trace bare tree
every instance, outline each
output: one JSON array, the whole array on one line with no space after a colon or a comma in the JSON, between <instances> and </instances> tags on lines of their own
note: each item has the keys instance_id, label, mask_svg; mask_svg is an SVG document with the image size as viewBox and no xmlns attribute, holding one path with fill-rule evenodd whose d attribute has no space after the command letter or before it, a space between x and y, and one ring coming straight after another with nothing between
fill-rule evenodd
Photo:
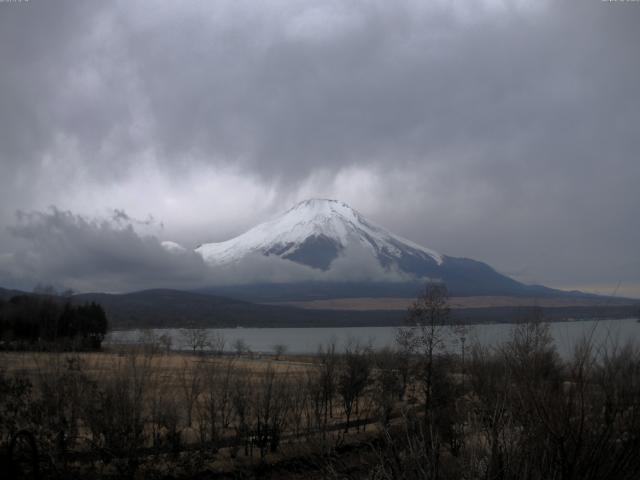
<instances>
[{"instance_id":1,"label":"bare tree","mask_svg":"<svg viewBox=\"0 0 640 480\"><path fill-rule=\"evenodd\" d=\"M144 353L150 355L154 355L159 354L162 348L160 343L159 338L152 330L148 329L141 330L136 343L138 344Z\"/></svg>"},{"instance_id":2,"label":"bare tree","mask_svg":"<svg viewBox=\"0 0 640 480\"><path fill-rule=\"evenodd\" d=\"M95 383L90 393L86 395L85 399L83 420L92 437L92 444L107 452L114 458L124 459L117 465L119 477L131 477L139 465L139 447L146 444L148 432L144 428L148 418L145 407L154 374L150 356L139 356L132 354L126 357L105 377Z\"/></svg>"},{"instance_id":3,"label":"bare tree","mask_svg":"<svg viewBox=\"0 0 640 480\"><path fill-rule=\"evenodd\" d=\"M338 379L338 392L342 399L344 412L346 417L345 433L349 431L351 416L354 410L357 412L359 400L369 382L371 369L367 350L356 345L347 347L344 357L344 363Z\"/></svg>"},{"instance_id":4,"label":"bare tree","mask_svg":"<svg viewBox=\"0 0 640 480\"><path fill-rule=\"evenodd\" d=\"M430 477L438 478L441 462L441 437L438 422L441 418L434 410L443 402L434 402L434 387L438 382L443 388L443 394L448 388L448 383L444 373L436 364L436 356L443 353L445 349L446 330L450 327L450 310L446 284L430 281L409 308L408 313L408 321L414 328L410 344L419 359L419 373L418 378L422 387L424 409L421 433L422 442L426 449L425 457L428 461L427 468Z\"/></svg>"},{"instance_id":5,"label":"bare tree","mask_svg":"<svg viewBox=\"0 0 640 480\"><path fill-rule=\"evenodd\" d=\"M237 355L241 355L245 353L249 352L249 347L245 340L241 338L237 338L233 343L233 349L235 350L236 354Z\"/></svg>"},{"instance_id":6,"label":"bare tree","mask_svg":"<svg viewBox=\"0 0 640 480\"><path fill-rule=\"evenodd\" d=\"M289 423L293 429L293 434L297 437L301 435L302 427L309 407L310 395L308 390L307 377L299 373L289 374L287 389L290 393L289 410Z\"/></svg>"},{"instance_id":7,"label":"bare tree","mask_svg":"<svg viewBox=\"0 0 640 480\"><path fill-rule=\"evenodd\" d=\"M415 326L415 338L412 342L413 346L422 357L422 380L425 405L425 415L429 411L431 402L434 370L434 356L438 353L443 351L445 344L445 328L449 327L450 313L447 288L443 283L429 282L422 293L415 300L409 308L408 319L411 325Z\"/></svg>"},{"instance_id":8,"label":"bare tree","mask_svg":"<svg viewBox=\"0 0 640 480\"><path fill-rule=\"evenodd\" d=\"M318 350L318 355L320 359L321 369L320 380L320 384L322 388L322 404L324 411L323 431L325 430L328 422L328 417L333 417L333 400L337 390L338 370L338 358L336 352L336 344L334 339L325 346L320 346Z\"/></svg>"},{"instance_id":9,"label":"bare tree","mask_svg":"<svg viewBox=\"0 0 640 480\"><path fill-rule=\"evenodd\" d=\"M287 345L283 344L276 344L272 347L277 360L280 360L281 356L282 356L286 353L287 349Z\"/></svg>"},{"instance_id":10,"label":"bare tree","mask_svg":"<svg viewBox=\"0 0 640 480\"><path fill-rule=\"evenodd\" d=\"M398 372L401 382L400 388L398 392L399 400L404 399L411 380L412 372L412 357L416 351L417 347L417 339L416 330L412 327L401 327L397 329L395 341L398 347L395 354Z\"/></svg>"},{"instance_id":11,"label":"bare tree","mask_svg":"<svg viewBox=\"0 0 640 480\"><path fill-rule=\"evenodd\" d=\"M173 341L170 335L169 335L165 333L158 337L158 341L161 347L166 354L168 354L171 350L172 345Z\"/></svg>"},{"instance_id":12,"label":"bare tree","mask_svg":"<svg viewBox=\"0 0 640 480\"><path fill-rule=\"evenodd\" d=\"M386 427L389 423L393 409L397 401L402 398L404 388L403 379L404 373L401 367L403 363L402 356L396 351L386 348L372 355L376 370L375 379L375 388L372 396L378 410L378 414L383 427Z\"/></svg>"},{"instance_id":13,"label":"bare tree","mask_svg":"<svg viewBox=\"0 0 640 480\"><path fill-rule=\"evenodd\" d=\"M198 398L202 391L203 385L203 370L200 363L195 364L184 358L182 366L178 373L179 384L183 394L184 402L187 418L187 426L192 427L193 410Z\"/></svg>"},{"instance_id":14,"label":"bare tree","mask_svg":"<svg viewBox=\"0 0 640 480\"><path fill-rule=\"evenodd\" d=\"M167 390L164 382L155 381L152 386L153 390L150 392L149 405L149 425L152 442L152 446L160 449L168 447L177 452L181 445L182 435L179 411L180 401L176 398L176 394L171 390Z\"/></svg>"},{"instance_id":15,"label":"bare tree","mask_svg":"<svg viewBox=\"0 0 640 480\"><path fill-rule=\"evenodd\" d=\"M201 328L187 328L182 330L182 335L185 345L189 347L194 353L201 352L210 346L210 341L207 329Z\"/></svg>"},{"instance_id":16,"label":"bare tree","mask_svg":"<svg viewBox=\"0 0 640 480\"><path fill-rule=\"evenodd\" d=\"M280 442L281 436L286 424L287 414L289 407L290 395L288 389L288 383L284 381L286 373L278 375L270 366L262 376L257 386L255 398L255 425L253 431L255 445L259 446L261 459L266 455L267 449L276 452Z\"/></svg>"},{"instance_id":17,"label":"bare tree","mask_svg":"<svg viewBox=\"0 0 640 480\"><path fill-rule=\"evenodd\" d=\"M305 414L307 429L312 433L323 431L326 429L325 389L323 381L324 375L324 371L319 369L315 369L306 371L305 382L308 398L305 410Z\"/></svg>"},{"instance_id":18,"label":"bare tree","mask_svg":"<svg viewBox=\"0 0 640 480\"><path fill-rule=\"evenodd\" d=\"M210 441L215 444L223 435L230 424L232 411L231 397L232 393L232 383L235 373L233 356L228 358L230 359L222 364L218 363L208 364L203 370L203 386L202 393L203 401L198 403L198 408L200 435L203 441Z\"/></svg>"},{"instance_id":19,"label":"bare tree","mask_svg":"<svg viewBox=\"0 0 640 480\"><path fill-rule=\"evenodd\" d=\"M255 402L253 400L254 393L252 388L253 376L251 372L247 370L238 370L233 382L231 399L235 420L234 425L236 432L236 442L239 445L244 443L245 456L252 455L253 448L253 444L251 440L251 424L254 413ZM232 456L235 456L235 451L232 449Z\"/></svg>"},{"instance_id":20,"label":"bare tree","mask_svg":"<svg viewBox=\"0 0 640 480\"><path fill-rule=\"evenodd\" d=\"M216 355L223 355L227 340L223 333L219 331L215 331L211 337L210 342L210 346L213 351Z\"/></svg>"}]
</instances>

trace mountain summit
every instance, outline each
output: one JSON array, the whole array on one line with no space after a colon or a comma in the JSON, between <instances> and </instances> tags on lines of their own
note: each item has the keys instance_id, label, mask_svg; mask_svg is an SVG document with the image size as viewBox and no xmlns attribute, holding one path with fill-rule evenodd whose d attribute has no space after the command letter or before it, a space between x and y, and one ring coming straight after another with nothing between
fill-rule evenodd
<instances>
[{"instance_id":1,"label":"mountain summit","mask_svg":"<svg viewBox=\"0 0 640 480\"><path fill-rule=\"evenodd\" d=\"M487 264L470 259L443 255L394 234L372 222L342 201L323 199L310 199L299 203L275 219L261 224L234 238L223 242L202 244L196 250L208 264L215 267L233 267L247 262L242 271L251 273L251 259L264 258L275 261L275 271L280 265L284 271L287 266L298 265L298 273L307 271L307 276L298 280L336 282L357 280L363 282L420 282L430 279L446 282L452 292L459 295L546 295L555 291L541 287L524 285L496 271Z\"/></svg>"},{"instance_id":2,"label":"mountain summit","mask_svg":"<svg viewBox=\"0 0 640 480\"><path fill-rule=\"evenodd\" d=\"M325 271L331 268L332 262L349 251L364 250L384 268L400 267L401 270L415 262L436 266L443 263L442 256L431 250L399 237L367 220L359 213L342 201L324 199L310 199L299 203L289 210L275 219L261 224L241 235L228 241L201 245L197 250L208 263L218 265L228 264L240 260L247 255L256 253L268 256L274 256Z\"/></svg>"}]
</instances>

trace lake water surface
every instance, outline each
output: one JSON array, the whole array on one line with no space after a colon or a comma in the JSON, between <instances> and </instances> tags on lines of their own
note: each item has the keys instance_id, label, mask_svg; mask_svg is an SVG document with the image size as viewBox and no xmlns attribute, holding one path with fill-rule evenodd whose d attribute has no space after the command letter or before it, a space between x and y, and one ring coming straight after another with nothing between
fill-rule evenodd
<instances>
[{"instance_id":1,"label":"lake water surface","mask_svg":"<svg viewBox=\"0 0 640 480\"><path fill-rule=\"evenodd\" d=\"M220 333L226 338L227 350L232 351L231 345L240 338L248 345L253 352L273 352L275 345L285 345L289 353L309 354L317 352L319 346L335 340L338 350L342 350L350 342L358 342L363 345L371 344L375 349L393 345L397 327L346 327L344 328L254 328L208 329L209 334ZM571 355L576 344L587 336L593 339L594 345L622 345L628 342L640 343L640 323L635 319L621 319L619 320L590 320L550 323L550 329L559 353L565 357ZM492 324L472 325L467 327L466 341L467 345L477 342L485 346L495 346L508 339L515 324ZM105 344L136 344L141 337L141 330L127 330L108 333ZM183 329L152 329L156 335L168 334L172 339L172 348L177 350L188 349ZM453 349L459 348L454 335L448 333L448 348Z\"/></svg>"}]
</instances>

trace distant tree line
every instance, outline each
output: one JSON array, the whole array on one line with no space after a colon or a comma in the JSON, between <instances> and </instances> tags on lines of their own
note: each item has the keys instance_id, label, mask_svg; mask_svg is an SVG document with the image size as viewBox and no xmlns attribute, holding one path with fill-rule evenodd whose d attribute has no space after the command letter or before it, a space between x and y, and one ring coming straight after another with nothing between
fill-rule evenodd
<instances>
[{"instance_id":1,"label":"distant tree line","mask_svg":"<svg viewBox=\"0 0 640 480\"><path fill-rule=\"evenodd\" d=\"M93 302L80 305L72 305L69 299L51 295L17 295L6 301L0 299L0 345L4 348L32 348L36 345L42 348L55 345L84 350L90 350L99 349L108 329L108 322L105 312L101 306Z\"/></svg>"}]
</instances>

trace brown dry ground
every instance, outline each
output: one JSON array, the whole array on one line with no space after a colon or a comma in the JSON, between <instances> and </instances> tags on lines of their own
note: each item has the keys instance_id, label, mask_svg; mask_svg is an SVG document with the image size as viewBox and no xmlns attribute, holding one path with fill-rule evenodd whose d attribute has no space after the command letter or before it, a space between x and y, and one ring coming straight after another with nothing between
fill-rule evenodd
<instances>
[{"instance_id":1,"label":"brown dry ground","mask_svg":"<svg viewBox=\"0 0 640 480\"><path fill-rule=\"evenodd\" d=\"M131 354L136 352L131 349L114 347L101 352L67 352L63 353L49 352L0 352L0 368L9 374L22 373L30 376L68 368L70 361L79 361L82 371L93 377L97 377L123 368L131 362ZM270 368L278 372L296 374L305 372L311 368L316 368L312 361L311 357L282 356L280 360L268 355L238 356L224 355L220 356L206 355L195 355L177 352L171 352L167 354L158 354L147 356L143 354L138 355L139 359L145 358L145 365L155 372L161 372L161 376L168 380L175 380L178 374L186 365L190 368L198 365L223 366L232 361L235 368L258 374L266 372Z\"/></svg>"},{"instance_id":2,"label":"brown dry ground","mask_svg":"<svg viewBox=\"0 0 640 480\"><path fill-rule=\"evenodd\" d=\"M587 307L621 305L633 305L635 302L625 299L580 299L565 297L543 299L532 297L486 296L471 296L469 297L451 297L449 302L452 309L461 308L521 307L536 306L549 308L554 307ZM387 298L355 297L347 298L269 303L273 305L281 305L309 309L366 311L375 310L406 310L414 300L407 298Z\"/></svg>"},{"instance_id":3,"label":"brown dry ground","mask_svg":"<svg viewBox=\"0 0 640 480\"><path fill-rule=\"evenodd\" d=\"M140 349L113 347L109 350L98 352L0 352L0 369L9 375L24 375L32 379L37 387L40 379L52 374L63 372L73 361L88 377L99 380L124 372L130 375L133 361L144 375L152 375L161 385L158 391L164 396L172 395L179 399L182 394L181 376L186 370L192 373L197 366L225 366L232 360L235 371L250 371L254 381L259 381L261 375L271 369L283 375L301 376L311 369L319 368L313 357L289 355L278 358L268 355L245 356L229 355L197 355L175 352L147 355ZM236 458L227 447L214 454L206 450L191 450L190 445L196 448L199 442L196 425L192 428L185 428L181 434L186 449L179 456L186 458L200 458L201 465L194 471L178 462L178 467L175 455L152 455L144 459L140 469L143 472L150 468L154 471L161 469L170 472L166 478L197 478L225 479L230 478L315 479L327 478L326 459L323 453L329 445L333 445L333 451L354 468L366 469L373 459L368 457L370 440L378 435L378 426L370 424L353 429L346 435L341 427L329 432L322 439L306 436L303 440L284 438L278 452L269 454L261 461L256 452L247 458L241 451ZM334 404L332 422L337 424L344 421L337 399Z\"/></svg>"}]
</instances>

